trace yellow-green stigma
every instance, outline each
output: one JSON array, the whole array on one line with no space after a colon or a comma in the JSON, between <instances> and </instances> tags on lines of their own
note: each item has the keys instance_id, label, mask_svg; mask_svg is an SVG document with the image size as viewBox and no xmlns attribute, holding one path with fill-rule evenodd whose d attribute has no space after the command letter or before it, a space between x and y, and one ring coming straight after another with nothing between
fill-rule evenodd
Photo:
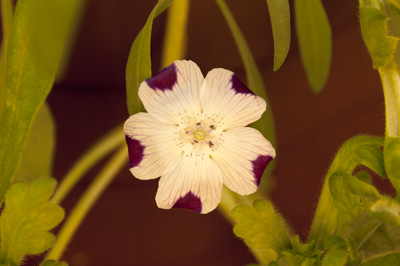
<instances>
[{"instance_id":1,"label":"yellow-green stigma","mask_svg":"<svg viewBox=\"0 0 400 266\"><path fill-rule=\"evenodd\" d=\"M204 140L206 136L206 133L200 130L198 130L194 132L194 135L195 139L200 140Z\"/></svg>"}]
</instances>

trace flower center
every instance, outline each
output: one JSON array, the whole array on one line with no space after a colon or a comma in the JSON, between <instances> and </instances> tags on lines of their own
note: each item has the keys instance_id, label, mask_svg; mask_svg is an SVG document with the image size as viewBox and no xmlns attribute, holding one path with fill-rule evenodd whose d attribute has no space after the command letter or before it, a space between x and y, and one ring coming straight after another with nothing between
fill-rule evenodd
<instances>
[{"instance_id":1,"label":"flower center","mask_svg":"<svg viewBox=\"0 0 400 266\"><path fill-rule=\"evenodd\" d=\"M204 140L206 138L207 134L204 132L200 130L198 130L194 132L194 135L195 139L200 140Z\"/></svg>"}]
</instances>

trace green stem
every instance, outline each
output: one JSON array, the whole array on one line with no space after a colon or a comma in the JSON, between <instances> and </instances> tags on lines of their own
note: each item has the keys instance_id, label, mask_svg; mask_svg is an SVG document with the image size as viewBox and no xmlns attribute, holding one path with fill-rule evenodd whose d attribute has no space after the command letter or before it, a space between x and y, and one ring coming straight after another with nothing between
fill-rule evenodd
<instances>
[{"instance_id":1,"label":"green stem","mask_svg":"<svg viewBox=\"0 0 400 266\"><path fill-rule=\"evenodd\" d=\"M174 60L178 60L183 59L186 52L186 31L188 18L189 2L188 0L175 0L171 5L168 10L168 14L166 26L166 33L164 41L163 49L162 68L163 68L171 64Z\"/></svg>"},{"instance_id":2,"label":"green stem","mask_svg":"<svg viewBox=\"0 0 400 266\"><path fill-rule=\"evenodd\" d=\"M51 201L57 204L61 202L69 192L77 183L91 167L92 167L98 162L124 142L124 135L122 131L122 125L119 125L113 129L105 136L98 142L93 145L91 149L84 154L79 159L62 180Z\"/></svg>"},{"instance_id":3,"label":"green stem","mask_svg":"<svg viewBox=\"0 0 400 266\"><path fill-rule=\"evenodd\" d=\"M386 137L400 137L400 78L395 59L393 57L388 63L383 66L378 68L381 78L384 91L385 103L386 127Z\"/></svg>"},{"instance_id":4,"label":"green stem","mask_svg":"<svg viewBox=\"0 0 400 266\"><path fill-rule=\"evenodd\" d=\"M59 260L68 244L79 226L97 200L127 161L128 161L128 154L126 145L122 145L121 147L110 160L98 175L76 205L66 220L59 233L56 241L52 248L46 256L45 260L50 259Z\"/></svg>"}]
</instances>

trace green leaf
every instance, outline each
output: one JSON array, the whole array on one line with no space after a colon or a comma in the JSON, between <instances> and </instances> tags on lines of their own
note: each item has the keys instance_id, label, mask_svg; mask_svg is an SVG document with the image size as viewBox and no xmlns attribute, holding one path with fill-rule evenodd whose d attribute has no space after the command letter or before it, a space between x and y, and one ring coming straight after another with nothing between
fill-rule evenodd
<instances>
[{"instance_id":1,"label":"green leaf","mask_svg":"<svg viewBox=\"0 0 400 266\"><path fill-rule=\"evenodd\" d=\"M232 14L224 0L216 0L217 5L218 4L232 34L237 46L245 68L248 87L255 93L265 99L268 105L269 103L264 83L260 72L252 55L249 47ZM259 130L272 144L277 149L277 144L275 136L274 123L271 107L268 106L266 111L259 120L251 124L251 126ZM264 172L262 180L265 180L265 177L269 175L274 168L277 160L273 160Z\"/></svg>"},{"instance_id":2,"label":"green leaf","mask_svg":"<svg viewBox=\"0 0 400 266\"><path fill-rule=\"evenodd\" d=\"M329 187L335 206L339 213L339 217L337 229L336 231L339 236L350 236L355 228L362 228L364 233L375 229L377 222L372 221L368 221L368 217L364 218L368 212L371 206L380 196L377 190L371 185L364 182L349 174L342 174L334 173L329 179Z\"/></svg>"},{"instance_id":3,"label":"green leaf","mask_svg":"<svg viewBox=\"0 0 400 266\"><path fill-rule=\"evenodd\" d=\"M366 262L361 264L360 266L378 266L376 265L383 266L391 266L398 265L398 264L400 260L400 253L392 253L390 254L382 255L382 256L374 258Z\"/></svg>"},{"instance_id":4,"label":"green leaf","mask_svg":"<svg viewBox=\"0 0 400 266\"><path fill-rule=\"evenodd\" d=\"M0 50L0 125L1 123L1 116L5 101L6 87L6 55L8 44L9 37L11 32L13 21L13 9L12 5L11 0L1 0L0 5L1 14L2 34L2 40Z\"/></svg>"},{"instance_id":5,"label":"green leaf","mask_svg":"<svg viewBox=\"0 0 400 266\"><path fill-rule=\"evenodd\" d=\"M144 110L143 106L138 97L138 89L142 81L151 77L151 63L150 48L151 36L153 20L169 6L174 0L159 0L151 12L144 26L135 39L131 47L126 68L126 86L127 104L129 115L132 115L140 111Z\"/></svg>"},{"instance_id":6,"label":"green leaf","mask_svg":"<svg viewBox=\"0 0 400 266\"><path fill-rule=\"evenodd\" d=\"M335 173L340 174L352 174L354 169L359 165L364 165L372 170L382 177L386 177L383 155L381 149L383 145L383 138L367 136L357 136L345 142L338 152L327 173L318 205L309 236L309 240L316 240L320 237L327 237L335 232L338 224L338 212L334 204L329 187L330 179L331 175ZM369 193L373 193L369 189Z\"/></svg>"},{"instance_id":7,"label":"green leaf","mask_svg":"<svg viewBox=\"0 0 400 266\"><path fill-rule=\"evenodd\" d=\"M310 243L306 243L304 244L300 243L300 239L299 235L296 235L293 239L293 250L300 254L301 254L307 257L311 256L311 254L315 251L316 245L315 241L311 241Z\"/></svg>"},{"instance_id":8,"label":"green leaf","mask_svg":"<svg viewBox=\"0 0 400 266\"><path fill-rule=\"evenodd\" d=\"M371 215L376 218L388 224L392 224L395 225L400 226L400 205L398 202L391 198L387 196L384 196L374 204L371 207Z\"/></svg>"},{"instance_id":9,"label":"green leaf","mask_svg":"<svg viewBox=\"0 0 400 266\"><path fill-rule=\"evenodd\" d=\"M28 185L40 177L51 176L51 171L52 167L55 142L55 126L51 112L47 104L43 104L35 118L28 137L27 142L22 155L22 159L13 182L23 181Z\"/></svg>"},{"instance_id":10,"label":"green leaf","mask_svg":"<svg viewBox=\"0 0 400 266\"><path fill-rule=\"evenodd\" d=\"M377 68L386 64L394 55L397 45L398 38L392 36L388 36L387 20L388 20L385 12L376 8L362 5L360 8L359 16L362 36L365 43L372 59L375 67Z\"/></svg>"},{"instance_id":11,"label":"green leaf","mask_svg":"<svg viewBox=\"0 0 400 266\"><path fill-rule=\"evenodd\" d=\"M342 249L331 249L333 250L328 250L324 256L322 262L322 266L342 266L346 265L347 259L348 259L348 255L346 251Z\"/></svg>"},{"instance_id":12,"label":"green leaf","mask_svg":"<svg viewBox=\"0 0 400 266\"><path fill-rule=\"evenodd\" d=\"M67 266L69 265L65 262L58 262L55 260L47 260L40 266Z\"/></svg>"},{"instance_id":13,"label":"green leaf","mask_svg":"<svg viewBox=\"0 0 400 266\"><path fill-rule=\"evenodd\" d=\"M5 208L0 219L1 240L0 259L0 263L15 265L19 265L24 255L31 254L39 254L51 247L55 240L55 236L47 231L55 227L64 217L64 212L58 205L47 202L53 193L56 185L56 180L49 178L43 178L37 180L28 187L22 182L14 184L7 192L5 199Z\"/></svg>"},{"instance_id":14,"label":"green leaf","mask_svg":"<svg viewBox=\"0 0 400 266\"><path fill-rule=\"evenodd\" d=\"M75 7L78 0L61 1L45 0L26 0L17 2L13 26L8 45L6 73L6 81L7 85L5 105L2 114L0 129L0 202L2 201L5 193L12 181L17 169L30 127L35 116L50 90L55 76L64 41L74 18Z\"/></svg>"},{"instance_id":15,"label":"green leaf","mask_svg":"<svg viewBox=\"0 0 400 266\"><path fill-rule=\"evenodd\" d=\"M267 0L268 8L270 16L272 27L274 42L274 66L273 70L276 71L280 68L287 56L290 46L291 37L290 20L290 11L289 4L288 0Z\"/></svg>"},{"instance_id":16,"label":"green leaf","mask_svg":"<svg viewBox=\"0 0 400 266\"><path fill-rule=\"evenodd\" d=\"M232 215L238 222L234 228L234 233L238 236L244 239L247 245L255 249L262 249L269 248L278 252L282 250L291 248L291 244L286 232L284 221L280 215L275 212L272 205L268 201L262 200L257 200L253 202L253 206L247 205L239 205L232 210Z\"/></svg>"},{"instance_id":17,"label":"green leaf","mask_svg":"<svg viewBox=\"0 0 400 266\"><path fill-rule=\"evenodd\" d=\"M296 26L299 43L302 62L307 74L308 80L314 92L319 93L323 88L329 75L332 48L331 31L328 19L323 6L320 0L295 0L295 14Z\"/></svg>"},{"instance_id":18,"label":"green leaf","mask_svg":"<svg viewBox=\"0 0 400 266\"><path fill-rule=\"evenodd\" d=\"M400 250L400 227L393 225L381 223L373 233L363 245L359 249L360 253L364 254L364 259L368 260L377 256L381 256L389 251Z\"/></svg>"},{"instance_id":19,"label":"green leaf","mask_svg":"<svg viewBox=\"0 0 400 266\"><path fill-rule=\"evenodd\" d=\"M400 138L398 137L388 137L388 135L385 139L384 148L384 154L385 162L384 162L389 179L399 195L400 191Z\"/></svg>"}]
</instances>

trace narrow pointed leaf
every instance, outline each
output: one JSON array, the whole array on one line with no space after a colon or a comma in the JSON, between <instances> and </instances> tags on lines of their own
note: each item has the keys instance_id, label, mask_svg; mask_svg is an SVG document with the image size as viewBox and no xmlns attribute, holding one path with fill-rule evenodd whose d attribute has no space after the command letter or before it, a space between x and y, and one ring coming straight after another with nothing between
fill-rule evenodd
<instances>
[{"instance_id":1,"label":"narrow pointed leaf","mask_svg":"<svg viewBox=\"0 0 400 266\"><path fill-rule=\"evenodd\" d=\"M140 101L138 95L138 89L142 81L152 76L151 67L151 62L150 49L153 20L169 6L174 0L159 0L151 12L144 26L139 33L133 43L130 52L126 68L126 86L127 104L129 115L132 115L144 109Z\"/></svg>"},{"instance_id":2,"label":"narrow pointed leaf","mask_svg":"<svg viewBox=\"0 0 400 266\"><path fill-rule=\"evenodd\" d=\"M328 78L329 74L331 59L332 48L331 31L327 16L323 6L320 0L295 0L295 12L296 26L300 49L301 58L310 84L315 93L319 93L323 88Z\"/></svg>"},{"instance_id":3,"label":"narrow pointed leaf","mask_svg":"<svg viewBox=\"0 0 400 266\"><path fill-rule=\"evenodd\" d=\"M274 65L273 70L276 71L280 68L287 56L290 46L291 37L290 18L290 11L289 4L288 0L267 0L268 8L270 16L273 34L274 42Z\"/></svg>"},{"instance_id":4,"label":"narrow pointed leaf","mask_svg":"<svg viewBox=\"0 0 400 266\"><path fill-rule=\"evenodd\" d=\"M17 169L30 127L39 108L43 103L51 87L54 80L64 41L69 32L70 26L74 18L75 7L78 0L61 1L43 0L17 1L13 26L8 45L6 73L6 81L7 85L5 105L2 114L0 129L0 203L13 179Z\"/></svg>"}]
</instances>

